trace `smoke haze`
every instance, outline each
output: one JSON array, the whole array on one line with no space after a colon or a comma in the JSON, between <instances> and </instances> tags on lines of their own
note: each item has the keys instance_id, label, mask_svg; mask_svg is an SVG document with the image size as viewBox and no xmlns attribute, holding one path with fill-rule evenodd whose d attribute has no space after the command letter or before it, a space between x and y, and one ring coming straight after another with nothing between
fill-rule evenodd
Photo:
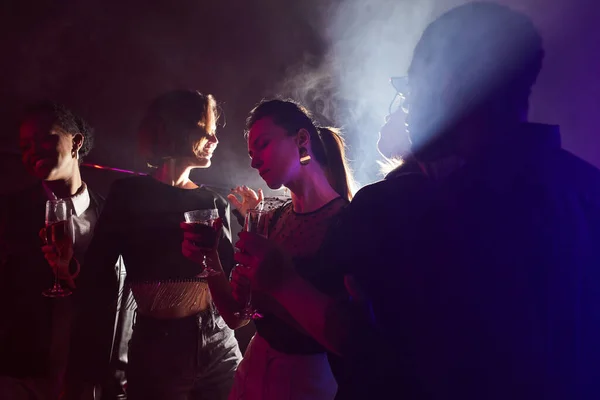
<instances>
[{"instance_id":1,"label":"smoke haze","mask_svg":"<svg viewBox=\"0 0 600 400\"><path fill-rule=\"evenodd\" d=\"M211 168L194 174L196 180L226 189L237 184L265 187L256 172L250 169L243 133L244 120L249 110L262 98L277 95L291 96L307 105L321 124L343 127L354 169L361 185L378 179L375 146L378 131L394 93L388 77L405 74L415 45L427 23L444 11L465 1L449 0L308 0L298 1L258 0L250 2L181 0L175 4L168 2L77 0L5 0L0 13L0 86L1 149L15 151L19 113L27 103L49 97L65 103L82 113L96 127L97 143L87 162L141 171L146 169L136 150L135 131L145 108L153 97L167 90L184 87L213 93L224 109L228 125L219 131L220 142ZM545 65L532 97L531 120L562 124L564 147L600 166L600 154L595 133L600 123L600 79L596 78L600 68L598 3L588 0L502 0L506 4L530 14L541 31L546 49ZM20 180L15 156L2 162L14 166L3 170L7 183Z\"/></svg>"}]
</instances>

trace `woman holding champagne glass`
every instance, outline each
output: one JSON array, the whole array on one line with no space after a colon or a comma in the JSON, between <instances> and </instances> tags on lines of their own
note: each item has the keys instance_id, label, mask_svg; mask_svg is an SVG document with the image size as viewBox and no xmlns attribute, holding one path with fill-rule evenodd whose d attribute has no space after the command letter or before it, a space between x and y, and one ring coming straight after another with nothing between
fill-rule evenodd
<instances>
[{"instance_id":1,"label":"woman holding champagne glass","mask_svg":"<svg viewBox=\"0 0 600 400\"><path fill-rule=\"evenodd\" d=\"M269 188L278 189L284 186L291 191L291 200L281 206L262 214L264 235L283 249L292 260L295 270L318 289L332 294L345 292L343 277L318 268L318 264L312 262L328 231L340 212L351 198L352 180L345 160L343 141L334 129L317 127L306 109L292 101L273 100L262 102L252 110L247 120L248 150L253 168L257 169ZM241 263L234 270L232 276L232 296L238 303L227 310L219 308L222 314L233 314L247 318L254 316L257 333L251 341L237 372L230 400L334 399L337 385L329 364L327 351L307 334L285 309L271 297L259 292L253 292L248 303L248 285L243 276L244 262L247 257L241 248L235 258ZM233 201L242 214L247 214L246 231L250 226L253 208L259 207L262 193L256 194L245 186L235 190L243 199ZM201 235L188 233L183 247L190 259L202 260L203 250L192 245ZM207 258L218 266L218 259L208 251ZM215 300L217 307L232 302ZM251 312L242 312L249 307Z\"/></svg>"},{"instance_id":2,"label":"woman holding champagne glass","mask_svg":"<svg viewBox=\"0 0 600 400\"><path fill-rule=\"evenodd\" d=\"M135 300L136 316L129 351L127 395L129 400L144 399L182 400L187 399L220 400L227 398L241 354L232 330L228 328L214 306L207 280L213 275L202 261L199 265L188 260L181 253L182 234L179 224L184 221L210 229L213 243L219 234L217 252L227 272L231 267L233 254L229 228L229 206L226 199L208 188L198 186L189 179L191 169L210 167L213 153L217 145L216 128L218 116L214 97L194 91L178 90L159 96L148 109L139 131L141 149L148 163L155 171L149 176L141 176L119 180L112 185L103 214L98 223L86 264L81 273L79 289L85 303L74 334L74 353L77 358L71 365L71 389L80 393L97 383L105 372L101 370L103 347L109 346L115 319L109 308L118 295L111 263L121 253L127 266L126 285L131 288Z\"/></svg>"}]
</instances>

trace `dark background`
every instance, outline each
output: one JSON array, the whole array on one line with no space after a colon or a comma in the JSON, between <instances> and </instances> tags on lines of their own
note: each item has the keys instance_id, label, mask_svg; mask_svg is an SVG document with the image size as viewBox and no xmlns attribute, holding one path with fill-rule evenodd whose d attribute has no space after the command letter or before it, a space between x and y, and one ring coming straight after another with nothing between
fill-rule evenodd
<instances>
[{"instance_id":1,"label":"dark background","mask_svg":"<svg viewBox=\"0 0 600 400\"><path fill-rule=\"evenodd\" d=\"M405 73L413 47L427 22L449 7L463 2L455 0L179 0L175 1L53 0L3 0L0 10L0 136L2 192L24 183L21 167L15 155L18 119L25 104L44 98L56 99L76 109L96 127L96 148L85 161L143 172L145 167L136 153L134 134L143 110L154 96L172 88L193 88L214 94L222 104L227 123L219 133L221 142L210 170L195 172L194 179L226 189L236 184L262 185L258 175L250 169L242 133L244 120L251 107L262 98L278 94L290 95L310 106L321 122L345 127L352 162L361 185L378 179L374 150L378 129L393 94L387 78ZM530 14L542 32L547 52L544 70L533 94L531 120L562 124L564 146L592 163L600 166L600 154L595 136L600 120L600 35L598 2L582 0L506 0L502 1ZM102 192L118 174L84 172Z\"/></svg>"},{"instance_id":2,"label":"dark background","mask_svg":"<svg viewBox=\"0 0 600 400\"><path fill-rule=\"evenodd\" d=\"M377 171L375 145L378 130L393 94L387 78L405 74L413 47L426 24L442 11L465 1L451 0L152 0L3 0L0 6L0 167L0 193L14 190L30 182L19 161L17 143L19 115L27 103L48 98L63 102L83 115L96 129L96 146L86 162L143 172L145 168L135 151L135 131L145 107L154 96L173 88L192 88L214 94L224 110L227 124L218 134L221 141L210 169L194 172L193 179L227 191L233 185L264 186L256 173L250 169L243 134L243 123L248 112L259 99L277 94L292 96L312 109L320 122L344 127L350 154L360 185L381 178ZM600 153L596 136L600 120L600 5L594 0L506 0L502 2L529 13L543 34L547 51L544 69L532 96L531 120L562 125L564 147L600 167ZM125 174L85 168L84 179L104 195L111 181Z\"/></svg>"}]
</instances>

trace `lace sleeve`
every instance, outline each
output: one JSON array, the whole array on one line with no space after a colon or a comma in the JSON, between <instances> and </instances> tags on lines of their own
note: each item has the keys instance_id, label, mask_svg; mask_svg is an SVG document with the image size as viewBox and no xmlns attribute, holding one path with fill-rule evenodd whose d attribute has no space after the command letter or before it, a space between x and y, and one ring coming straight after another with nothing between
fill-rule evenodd
<instances>
[{"instance_id":1,"label":"lace sleeve","mask_svg":"<svg viewBox=\"0 0 600 400\"><path fill-rule=\"evenodd\" d=\"M258 204L257 209L264 210L269 212L269 218L271 219L272 216L277 209L289 202L291 198L286 196L274 196L262 199L264 200ZM231 212L237 220L240 226L244 227L245 221L240 211L234 208Z\"/></svg>"},{"instance_id":2,"label":"lace sleeve","mask_svg":"<svg viewBox=\"0 0 600 400\"><path fill-rule=\"evenodd\" d=\"M258 206L258 208L267 211L271 214L271 212L275 212L276 209L278 209L291 201L291 198L286 196L275 196L271 197L264 198L262 202Z\"/></svg>"},{"instance_id":3,"label":"lace sleeve","mask_svg":"<svg viewBox=\"0 0 600 400\"><path fill-rule=\"evenodd\" d=\"M286 207L291 204L291 198L287 197L270 197L264 199L259 206L263 210L268 211L268 222L267 220L269 236L274 230L277 222L283 213Z\"/></svg>"}]
</instances>

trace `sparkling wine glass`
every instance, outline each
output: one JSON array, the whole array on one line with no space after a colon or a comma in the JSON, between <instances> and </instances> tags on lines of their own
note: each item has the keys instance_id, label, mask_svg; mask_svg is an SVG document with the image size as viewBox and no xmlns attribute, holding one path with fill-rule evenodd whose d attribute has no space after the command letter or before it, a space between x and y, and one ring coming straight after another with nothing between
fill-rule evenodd
<instances>
[{"instance_id":1,"label":"sparkling wine glass","mask_svg":"<svg viewBox=\"0 0 600 400\"><path fill-rule=\"evenodd\" d=\"M46 203L45 226L45 233L44 238L46 244L55 246L59 254L65 251L74 244L74 235L70 209L67 206L66 200L58 199L56 200L48 200ZM63 288L60 283L58 268L54 269L54 283L53 287L42 292L43 296L53 298L59 298L68 296L72 294L71 290L67 288Z\"/></svg>"},{"instance_id":2,"label":"sparkling wine glass","mask_svg":"<svg viewBox=\"0 0 600 400\"><path fill-rule=\"evenodd\" d=\"M266 238L268 237L268 212L261 209L253 209L247 211L245 220L244 231L258 234ZM244 309L240 312L234 314L239 318L246 319L258 319L263 317L252 305L251 289L249 286L246 298L246 303ZM239 263L235 268L244 268Z\"/></svg>"},{"instance_id":3,"label":"sparkling wine glass","mask_svg":"<svg viewBox=\"0 0 600 400\"><path fill-rule=\"evenodd\" d=\"M196 225L194 231L202 232L202 242L196 243L197 246L202 248L211 248L215 245L217 238L216 222L219 217L218 210L216 209L203 209L199 210L189 211L184 213L185 223ZM204 260L202 261L203 271L198 277L203 278L220 274L221 272L215 270L206 264L206 256L204 256Z\"/></svg>"}]
</instances>

